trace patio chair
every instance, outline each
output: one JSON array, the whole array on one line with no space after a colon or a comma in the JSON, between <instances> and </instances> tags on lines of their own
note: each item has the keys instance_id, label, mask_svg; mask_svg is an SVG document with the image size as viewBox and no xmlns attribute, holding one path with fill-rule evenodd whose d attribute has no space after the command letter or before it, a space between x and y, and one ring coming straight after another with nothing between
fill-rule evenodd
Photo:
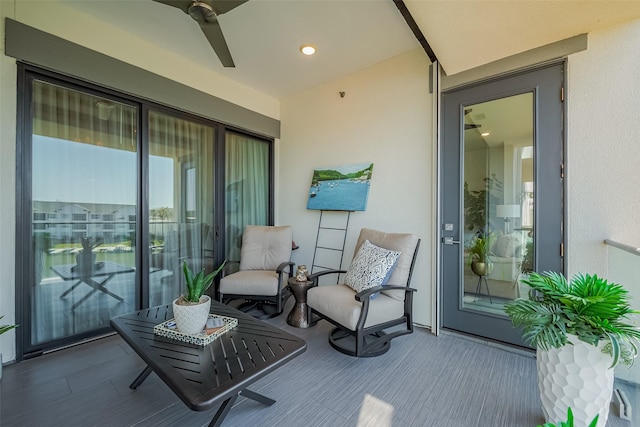
<instances>
[{"instance_id":1,"label":"patio chair","mask_svg":"<svg viewBox=\"0 0 640 427\"><path fill-rule=\"evenodd\" d=\"M336 326L329 334L329 342L333 348L345 354L358 357L369 357L381 355L388 351L393 338L413 332L412 309L413 294L416 290L409 286L420 242L416 235L400 233L387 233L366 228L361 230L356 246L353 260L349 270L327 270L312 274L310 278L315 284L307 293L307 303L314 323L323 318ZM319 278L325 274L346 273L340 285L319 285Z\"/></svg>"},{"instance_id":2,"label":"patio chair","mask_svg":"<svg viewBox=\"0 0 640 427\"><path fill-rule=\"evenodd\" d=\"M243 233L240 260L228 262L223 271L218 290L218 301L227 303L233 300L242 299L246 301L239 308L244 311L249 311L255 308L261 310L264 314L255 316L261 318L267 318L276 316L282 313L285 301L291 294L287 281L293 276L293 269L294 263L290 261L292 246L292 231L290 226L265 226L247 225ZM229 274L230 269L234 264L239 267L237 272Z\"/></svg>"}]
</instances>

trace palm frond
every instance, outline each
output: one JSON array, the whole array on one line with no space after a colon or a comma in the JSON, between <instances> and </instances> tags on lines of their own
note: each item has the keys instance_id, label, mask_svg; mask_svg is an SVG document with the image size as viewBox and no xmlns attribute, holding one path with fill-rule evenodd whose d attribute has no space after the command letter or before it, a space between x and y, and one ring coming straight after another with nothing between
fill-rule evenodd
<instances>
[{"instance_id":1,"label":"palm frond","mask_svg":"<svg viewBox=\"0 0 640 427\"><path fill-rule=\"evenodd\" d=\"M607 341L607 351L612 355L614 365L620 362L627 364L637 356L638 350L636 343L640 341L640 329L636 322L630 320L631 316L640 314L638 311L631 309L629 292L619 284L611 283L595 275L576 275L569 281L557 272L545 272L541 273L532 273L523 282L531 287L528 299L520 298L506 304L505 311L516 327L522 327L524 341L543 350L560 347L567 344L567 334L574 334L582 341L596 346L602 341Z\"/></svg>"}]
</instances>

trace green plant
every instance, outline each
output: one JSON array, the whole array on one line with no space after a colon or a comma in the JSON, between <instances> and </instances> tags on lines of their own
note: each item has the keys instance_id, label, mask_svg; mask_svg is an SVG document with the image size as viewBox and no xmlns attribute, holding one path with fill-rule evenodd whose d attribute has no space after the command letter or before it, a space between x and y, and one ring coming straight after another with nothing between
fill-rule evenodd
<instances>
[{"instance_id":1,"label":"green plant","mask_svg":"<svg viewBox=\"0 0 640 427\"><path fill-rule=\"evenodd\" d=\"M469 246L468 251L470 258L470 262L483 262L489 264L491 263L490 256L492 247L495 242L496 238L495 234L491 233L482 233L484 234L477 235L473 238Z\"/></svg>"},{"instance_id":2,"label":"green plant","mask_svg":"<svg viewBox=\"0 0 640 427\"><path fill-rule=\"evenodd\" d=\"M556 425L552 423L546 423L543 425L536 426L538 427L574 427L574 420L572 411L570 407L569 407L567 411L568 412L567 417L567 421L565 422L560 422ZM599 416L600 415L596 415L595 417L590 423L588 427L596 427Z\"/></svg>"},{"instance_id":3,"label":"green plant","mask_svg":"<svg viewBox=\"0 0 640 427\"><path fill-rule=\"evenodd\" d=\"M0 335L1 335L8 331L17 327L19 325L0 325ZM1 319L5 316L0 316L0 320Z\"/></svg>"},{"instance_id":4,"label":"green plant","mask_svg":"<svg viewBox=\"0 0 640 427\"><path fill-rule=\"evenodd\" d=\"M520 298L505 305L505 311L515 326L522 326L524 341L542 350L562 347L568 343L567 333L575 335L582 341L595 346L602 340L609 341L603 350L613 357L612 367L621 362L630 366L638 353L636 341L640 340L640 330L636 325L625 321L631 315L640 313L630 308L630 296L627 290L618 284L612 283L595 275L574 275L570 282L563 276L554 272L545 272L541 274L533 272L523 282L531 287L528 299Z\"/></svg>"},{"instance_id":5,"label":"green plant","mask_svg":"<svg viewBox=\"0 0 640 427\"><path fill-rule=\"evenodd\" d=\"M480 190L469 190L466 180L463 188L464 206L465 226L469 231L474 230L485 230L488 222L487 213L487 209L491 209L495 210L495 206L501 202L503 195L503 182L494 174L483 179L484 185L484 189Z\"/></svg>"},{"instance_id":6,"label":"green plant","mask_svg":"<svg viewBox=\"0 0 640 427\"><path fill-rule=\"evenodd\" d=\"M102 238L98 237L94 240L92 238L88 237L82 237L81 240L81 244L83 248L83 253L87 254L102 243Z\"/></svg>"},{"instance_id":7,"label":"green plant","mask_svg":"<svg viewBox=\"0 0 640 427\"><path fill-rule=\"evenodd\" d=\"M211 285L215 277L224 267L226 263L226 259L215 271L206 276L205 275L205 271L203 270L194 275L194 274L188 266L185 260L183 263L183 270L185 277L187 291L183 298L185 301L193 303L198 303L206 291Z\"/></svg>"}]
</instances>

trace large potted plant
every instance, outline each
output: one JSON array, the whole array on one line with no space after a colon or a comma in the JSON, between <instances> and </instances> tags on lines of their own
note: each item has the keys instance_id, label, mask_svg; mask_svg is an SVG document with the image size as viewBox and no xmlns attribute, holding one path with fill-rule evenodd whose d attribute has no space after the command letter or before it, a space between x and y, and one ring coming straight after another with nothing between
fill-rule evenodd
<instances>
[{"instance_id":1,"label":"large potted plant","mask_svg":"<svg viewBox=\"0 0 640 427\"><path fill-rule=\"evenodd\" d=\"M515 326L522 327L524 341L536 348L537 366L539 391L545 417L548 422L562 418L571 406L577 425L588 425L597 414L598 418L597 426L604 426L607 422L613 386L614 375L613 368L619 363L631 365L637 354L637 344L640 339L640 328L628 318L640 312L630 309L630 295L621 285L612 283L595 275L576 275L569 281L562 275L553 272L537 273L533 272L523 282L531 287L528 298L520 298L505 305L505 310Z\"/></svg>"},{"instance_id":2,"label":"large potted plant","mask_svg":"<svg viewBox=\"0 0 640 427\"><path fill-rule=\"evenodd\" d=\"M173 310L177 331L187 334L196 334L203 331L207 321L210 309L211 299L205 293L212 283L215 277L222 269L227 261L222 263L215 271L205 276L204 270L194 274L185 261L183 264L183 269L186 285L186 293L177 298L173 302Z\"/></svg>"},{"instance_id":3,"label":"large potted plant","mask_svg":"<svg viewBox=\"0 0 640 427\"><path fill-rule=\"evenodd\" d=\"M17 325L0 325L0 335L4 334L4 333L17 327ZM0 380L2 377L2 355L0 352ZM5 316L0 316L0 321L3 317Z\"/></svg>"}]
</instances>

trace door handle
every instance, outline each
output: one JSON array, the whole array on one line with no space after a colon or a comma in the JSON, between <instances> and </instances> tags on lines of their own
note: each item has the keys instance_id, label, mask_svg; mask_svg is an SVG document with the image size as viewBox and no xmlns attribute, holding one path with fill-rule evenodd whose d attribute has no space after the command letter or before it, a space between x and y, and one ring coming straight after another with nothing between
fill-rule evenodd
<instances>
[{"instance_id":1,"label":"door handle","mask_svg":"<svg viewBox=\"0 0 640 427\"><path fill-rule=\"evenodd\" d=\"M461 244L460 243L460 241L456 241L453 237L443 237L442 240L445 245Z\"/></svg>"}]
</instances>

